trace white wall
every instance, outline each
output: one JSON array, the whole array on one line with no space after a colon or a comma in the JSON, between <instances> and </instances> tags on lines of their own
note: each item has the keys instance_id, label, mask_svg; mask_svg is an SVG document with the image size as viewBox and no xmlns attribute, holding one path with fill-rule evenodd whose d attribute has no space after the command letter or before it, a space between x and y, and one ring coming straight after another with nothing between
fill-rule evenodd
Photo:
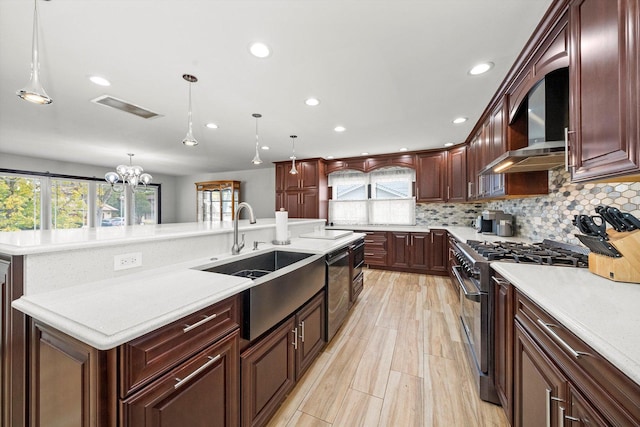
<instances>
[{"instance_id":1,"label":"white wall","mask_svg":"<svg viewBox=\"0 0 640 427\"><path fill-rule=\"evenodd\" d=\"M9 169L22 171L61 174L85 177L102 177L110 170L102 166L97 166L86 164L56 161L47 159L19 156L4 153L0 153L0 168L5 169ZM163 223L170 223L177 222L176 217L176 176L162 175L153 171L149 171L153 177L153 183L157 184L161 184L161 215Z\"/></svg>"},{"instance_id":2,"label":"white wall","mask_svg":"<svg viewBox=\"0 0 640 427\"><path fill-rule=\"evenodd\" d=\"M195 182L218 180L232 180L241 181L241 201L246 201L251 205L257 218L273 218L275 210L275 165L268 168L254 169L240 171L213 173L176 177L177 222L194 222L196 218L196 197Z\"/></svg>"}]
</instances>

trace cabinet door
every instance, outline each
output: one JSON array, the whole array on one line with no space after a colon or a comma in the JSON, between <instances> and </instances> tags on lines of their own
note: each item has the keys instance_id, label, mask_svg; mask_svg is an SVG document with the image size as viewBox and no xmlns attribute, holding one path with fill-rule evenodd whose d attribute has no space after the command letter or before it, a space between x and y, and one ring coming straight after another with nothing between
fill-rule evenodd
<instances>
[{"instance_id":1,"label":"cabinet door","mask_svg":"<svg viewBox=\"0 0 640 427\"><path fill-rule=\"evenodd\" d=\"M566 379L516 321L515 328L514 394L514 419L513 426L518 427L531 427L558 426L559 412L560 405L564 406L564 402L566 398Z\"/></svg>"},{"instance_id":2,"label":"cabinet door","mask_svg":"<svg viewBox=\"0 0 640 427\"><path fill-rule=\"evenodd\" d=\"M513 287L508 281L496 275L493 277L494 295L494 306L495 320L494 324L495 372L495 387L501 404L510 423L513 423L513 326L514 322L513 301Z\"/></svg>"},{"instance_id":3,"label":"cabinet door","mask_svg":"<svg viewBox=\"0 0 640 427\"><path fill-rule=\"evenodd\" d=\"M637 0L622 0L614 2L602 0L573 0L570 10L570 82L571 148L572 180L577 181L634 173L640 171L640 120L639 105L640 75L638 37L640 18Z\"/></svg>"},{"instance_id":4,"label":"cabinet door","mask_svg":"<svg viewBox=\"0 0 640 427\"><path fill-rule=\"evenodd\" d=\"M319 218L319 202L318 193L315 189L310 191L304 191L300 193L301 209L300 214L300 218Z\"/></svg>"},{"instance_id":5,"label":"cabinet door","mask_svg":"<svg viewBox=\"0 0 640 427\"><path fill-rule=\"evenodd\" d=\"M281 209L287 210L287 208L285 196L285 192L281 191L276 191L276 202L275 207L276 205L276 211L278 211Z\"/></svg>"},{"instance_id":6,"label":"cabinet door","mask_svg":"<svg viewBox=\"0 0 640 427\"><path fill-rule=\"evenodd\" d=\"M239 422L239 395L238 342L239 332L235 331L187 361L120 404L125 427L169 427L198 426L202 427L217 426L236 426Z\"/></svg>"},{"instance_id":7,"label":"cabinet door","mask_svg":"<svg viewBox=\"0 0 640 427\"><path fill-rule=\"evenodd\" d=\"M588 400L569 382L566 408L560 407L560 417L567 426L583 426L587 427L592 426L619 425L625 425L609 420L605 420L593 404Z\"/></svg>"},{"instance_id":8,"label":"cabinet door","mask_svg":"<svg viewBox=\"0 0 640 427\"><path fill-rule=\"evenodd\" d=\"M291 318L246 351L241 355L242 391L242 426L264 425L292 389L295 383L295 350L293 345L295 324L293 316Z\"/></svg>"},{"instance_id":9,"label":"cabinet door","mask_svg":"<svg viewBox=\"0 0 640 427\"><path fill-rule=\"evenodd\" d=\"M276 191L285 191L286 187L285 179L288 174L289 169L287 169L287 164L291 165L288 163L277 163L275 166L275 185Z\"/></svg>"},{"instance_id":10,"label":"cabinet door","mask_svg":"<svg viewBox=\"0 0 640 427\"><path fill-rule=\"evenodd\" d=\"M300 188L307 189L314 188L318 188L319 176L319 170L317 161L305 161L300 163Z\"/></svg>"},{"instance_id":11,"label":"cabinet door","mask_svg":"<svg viewBox=\"0 0 640 427\"><path fill-rule=\"evenodd\" d=\"M410 264L411 249L410 244L410 233L402 232L389 232L390 240L390 254L389 265L392 267L397 267L408 268Z\"/></svg>"},{"instance_id":12,"label":"cabinet door","mask_svg":"<svg viewBox=\"0 0 640 427\"><path fill-rule=\"evenodd\" d=\"M425 270L430 270L430 258L432 249L431 238L431 233L411 233L410 237L411 255L410 267Z\"/></svg>"},{"instance_id":13,"label":"cabinet door","mask_svg":"<svg viewBox=\"0 0 640 427\"><path fill-rule=\"evenodd\" d=\"M446 157L446 151L423 154L417 156L416 193L416 198L418 202L441 202L445 201Z\"/></svg>"},{"instance_id":14,"label":"cabinet door","mask_svg":"<svg viewBox=\"0 0 640 427\"><path fill-rule=\"evenodd\" d=\"M448 167L447 168L448 177L447 184L447 199L451 202L463 202L467 200L467 150L466 146L462 146L449 151L447 158Z\"/></svg>"},{"instance_id":15,"label":"cabinet door","mask_svg":"<svg viewBox=\"0 0 640 427\"><path fill-rule=\"evenodd\" d=\"M436 272L447 272L447 234L446 230L440 230L432 229L429 234L430 236L430 245L429 270Z\"/></svg>"},{"instance_id":16,"label":"cabinet door","mask_svg":"<svg viewBox=\"0 0 640 427\"><path fill-rule=\"evenodd\" d=\"M288 212L288 218L302 218L303 207L300 201L300 193L296 191L286 191L283 196L285 203L286 209Z\"/></svg>"},{"instance_id":17,"label":"cabinet door","mask_svg":"<svg viewBox=\"0 0 640 427\"><path fill-rule=\"evenodd\" d=\"M309 367L323 347L325 343L324 339L325 335L325 295L323 290L301 309L296 316L296 324L298 336L296 356L296 379L299 379Z\"/></svg>"}]
</instances>

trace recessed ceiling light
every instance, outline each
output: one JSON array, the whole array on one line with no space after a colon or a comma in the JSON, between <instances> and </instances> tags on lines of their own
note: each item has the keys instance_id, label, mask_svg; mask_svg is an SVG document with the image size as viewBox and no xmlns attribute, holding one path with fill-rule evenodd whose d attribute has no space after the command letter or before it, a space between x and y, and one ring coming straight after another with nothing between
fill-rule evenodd
<instances>
[{"instance_id":1,"label":"recessed ceiling light","mask_svg":"<svg viewBox=\"0 0 640 427\"><path fill-rule=\"evenodd\" d=\"M482 63L475 65L470 71L469 69L469 74L473 75L477 75L482 74L490 70L494 65L494 63L490 62L485 62L487 63Z\"/></svg>"},{"instance_id":2,"label":"recessed ceiling light","mask_svg":"<svg viewBox=\"0 0 640 427\"><path fill-rule=\"evenodd\" d=\"M210 129L217 129L218 127L218 125L214 123L207 123L205 126Z\"/></svg>"},{"instance_id":3,"label":"recessed ceiling light","mask_svg":"<svg viewBox=\"0 0 640 427\"><path fill-rule=\"evenodd\" d=\"M341 126L336 126L334 129L334 131L339 132L343 132L347 129L345 127Z\"/></svg>"},{"instance_id":4,"label":"recessed ceiling light","mask_svg":"<svg viewBox=\"0 0 640 427\"><path fill-rule=\"evenodd\" d=\"M329 160L334 158L334 156L330 156L332 155L328 156L325 158L329 159Z\"/></svg>"},{"instance_id":5,"label":"recessed ceiling light","mask_svg":"<svg viewBox=\"0 0 640 427\"><path fill-rule=\"evenodd\" d=\"M453 146L454 144L450 142L446 143L445 142L444 146L447 147Z\"/></svg>"},{"instance_id":6,"label":"recessed ceiling light","mask_svg":"<svg viewBox=\"0 0 640 427\"><path fill-rule=\"evenodd\" d=\"M261 146L261 149L264 150L269 150L270 148L271 147L264 145L266 146Z\"/></svg>"},{"instance_id":7,"label":"recessed ceiling light","mask_svg":"<svg viewBox=\"0 0 640 427\"><path fill-rule=\"evenodd\" d=\"M370 154L367 152L363 152L362 151L361 155L365 156Z\"/></svg>"},{"instance_id":8,"label":"recessed ceiling light","mask_svg":"<svg viewBox=\"0 0 640 427\"><path fill-rule=\"evenodd\" d=\"M455 118L452 122L455 124L460 124L465 122L469 119L465 117L457 117L459 118Z\"/></svg>"},{"instance_id":9,"label":"recessed ceiling light","mask_svg":"<svg viewBox=\"0 0 640 427\"><path fill-rule=\"evenodd\" d=\"M404 152L408 150L407 148L403 147L402 149L401 147L399 151L401 152Z\"/></svg>"},{"instance_id":10,"label":"recessed ceiling light","mask_svg":"<svg viewBox=\"0 0 640 427\"><path fill-rule=\"evenodd\" d=\"M96 76L94 75L89 77L89 80L95 84L101 86L109 86L112 84L105 78L100 76Z\"/></svg>"},{"instance_id":11,"label":"recessed ceiling light","mask_svg":"<svg viewBox=\"0 0 640 427\"><path fill-rule=\"evenodd\" d=\"M315 106L319 105L320 101L316 98L309 98L305 100L305 104L309 106Z\"/></svg>"},{"instance_id":12,"label":"recessed ceiling light","mask_svg":"<svg viewBox=\"0 0 640 427\"><path fill-rule=\"evenodd\" d=\"M270 51L269 47L265 44L263 43L258 42L251 44L249 48L251 54L259 58L265 58L269 56L270 55Z\"/></svg>"}]
</instances>

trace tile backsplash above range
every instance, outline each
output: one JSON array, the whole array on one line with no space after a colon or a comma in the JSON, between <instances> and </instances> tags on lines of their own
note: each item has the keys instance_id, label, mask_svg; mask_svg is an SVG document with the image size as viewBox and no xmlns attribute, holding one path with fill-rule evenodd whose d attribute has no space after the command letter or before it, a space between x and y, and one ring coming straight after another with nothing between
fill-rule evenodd
<instances>
[{"instance_id":1,"label":"tile backsplash above range","mask_svg":"<svg viewBox=\"0 0 640 427\"><path fill-rule=\"evenodd\" d=\"M514 235L540 241L545 238L577 244L580 242L573 235L580 232L571 224L574 215L581 214L595 215L595 207L601 204L613 206L624 212L628 212L640 218L640 182L571 184L569 178L569 174L562 169L557 169L549 171L549 195L516 199L499 200L479 203L439 204L416 204L416 223L420 225L437 226L470 226L472 221L485 209L497 209L514 215Z\"/></svg>"}]
</instances>

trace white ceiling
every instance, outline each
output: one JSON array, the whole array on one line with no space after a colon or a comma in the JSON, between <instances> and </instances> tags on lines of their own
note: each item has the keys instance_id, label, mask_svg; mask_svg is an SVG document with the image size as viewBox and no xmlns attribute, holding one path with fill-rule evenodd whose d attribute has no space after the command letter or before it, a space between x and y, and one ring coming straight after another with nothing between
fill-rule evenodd
<instances>
[{"instance_id":1,"label":"white ceiling","mask_svg":"<svg viewBox=\"0 0 640 427\"><path fill-rule=\"evenodd\" d=\"M126 153L136 153L135 161L150 172L183 175L254 168L255 121L251 113L262 113L259 125L261 142L272 148L260 153L265 168L292 155L289 135L297 134L296 157L344 157L395 152L402 147L417 150L442 147L444 143L464 141L552 0L202 0L64 0L38 1L42 82L53 103L42 107L20 100L14 93L29 81L31 56L33 0L0 0L0 152L104 166L105 171L127 161ZM162 114L150 121L89 102L105 93ZM200 144L192 149L181 144L187 129L188 85L181 77L186 72L200 79L192 86L194 134ZM262 60L249 55L248 46L252 41L263 41L272 48L272 56ZM493 61L496 66L486 75L471 76L466 73L476 62ZM86 78L95 73L111 80L111 87L96 86ZM322 101L318 107L307 107L303 101L312 95ZM458 115L471 119L460 126L450 123ZM219 124L217 131L204 128L206 121ZM343 134L332 131L338 124L348 128Z\"/></svg>"}]
</instances>

